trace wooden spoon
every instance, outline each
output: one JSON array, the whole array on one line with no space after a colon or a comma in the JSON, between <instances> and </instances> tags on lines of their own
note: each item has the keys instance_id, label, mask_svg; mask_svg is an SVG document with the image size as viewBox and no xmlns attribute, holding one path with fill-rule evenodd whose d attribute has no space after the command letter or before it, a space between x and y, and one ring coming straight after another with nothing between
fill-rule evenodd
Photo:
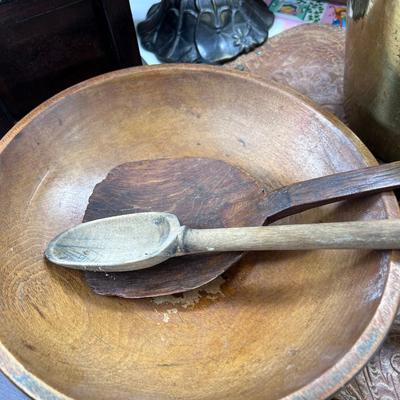
<instances>
[{"instance_id":1,"label":"wooden spoon","mask_svg":"<svg viewBox=\"0 0 400 400\"><path fill-rule=\"evenodd\" d=\"M173 257L202 253L209 253L231 251L297 250L324 249L400 249L400 220L359 221L355 222L288 225L262 227L252 227L205 229L192 229L181 225L177 217L173 214L152 212L147 213L130 214L102 219L78 225L64 232L51 241L45 253L49 261L62 266L87 271L118 272L136 270L152 267Z\"/></svg>"},{"instance_id":2,"label":"wooden spoon","mask_svg":"<svg viewBox=\"0 0 400 400\"><path fill-rule=\"evenodd\" d=\"M297 183L270 192L251 176L237 167L223 161L205 158L180 158L139 161L123 164L111 170L106 179L96 186L90 199L84 218L84 222L123 214L153 211L161 211L175 214L183 224L195 228L209 228L251 226L259 226L308 209L340 200L358 197L400 187L400 162L341 173ZM242 254L234 251L216 254L207 254L171 259L150 269L117 273L86 272L85 275L89 285L97 294L114 295L129 298L148 297L176 293L199 287L220 275L241 258Z\"/></svg>"}]
</instances>

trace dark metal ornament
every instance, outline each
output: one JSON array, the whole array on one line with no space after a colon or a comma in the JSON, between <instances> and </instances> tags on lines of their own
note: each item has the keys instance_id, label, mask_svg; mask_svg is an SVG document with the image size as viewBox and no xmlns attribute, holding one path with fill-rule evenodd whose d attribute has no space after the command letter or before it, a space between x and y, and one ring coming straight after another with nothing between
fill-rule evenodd
<instances>
[{"instance_id":1,"label":"dark metal ornament","mask_svg":"<svg viewBox=\"0 0 400 400\"><path fill-rule=\"evenodd\" d=\"M146 20L138 24L138 31L141 42L144 48L154 53L162 61L166 62L207 63L214 64L233 58L263 43L268 38L268 31L274 20L274 16L262 0L164 0L150 7Z\"/></svg>"}]
</instances>

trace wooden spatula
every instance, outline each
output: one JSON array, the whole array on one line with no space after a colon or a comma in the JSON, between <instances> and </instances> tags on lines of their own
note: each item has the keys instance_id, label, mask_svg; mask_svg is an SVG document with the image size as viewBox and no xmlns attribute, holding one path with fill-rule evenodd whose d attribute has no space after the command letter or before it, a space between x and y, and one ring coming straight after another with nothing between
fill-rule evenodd
<instances>
[{"instance_id":1,"label":"wooden spatula","mask_svg":"<svg viewBox=\"0 0 400 400\"><path fill-rule=\"evenodd\" d=\"M400 162L341 173L293 184L268 193L254 178L239 168L222 161L203 158L181 158L150 160L128 163L115 167L103 181L96 186L91 197L84 217L84 221L124 214L153 211L174 213L182 224L195 228L209 228L259 226L308 209L340 200L354 198L400 187ZM105 273L85 272L89 286L98 294L113 295L131 298L148 297L181 292L198 287L217 277L241 258L242 253L231 252L216 254L207 254L171 259L151 269L118 273Z\"/></svg>"}]
</instances>

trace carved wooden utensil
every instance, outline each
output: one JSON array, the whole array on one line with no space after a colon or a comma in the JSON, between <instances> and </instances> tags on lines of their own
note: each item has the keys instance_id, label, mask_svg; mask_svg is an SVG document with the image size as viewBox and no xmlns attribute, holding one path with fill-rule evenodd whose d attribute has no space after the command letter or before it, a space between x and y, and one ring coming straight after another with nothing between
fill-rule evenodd
<instances>
[{"instance_id":1,"label":"carved wooden utensil","mask_svg":"<svg viewBox=\"0 0 400 400\"><path fill-rule=\"evenodd\" d=\"M400 162L346 172L296 183L268 193L256 180L240 169L220 160L201 158L182 158L150 160L122 164L111 171L103 182L96 186L90 199L84 218L84 222L96 219L130 213L155 211L167 212L176 214L182 224L195 228L209 228L254 226L272 223L281 218L321 205L396 188L400 186ZM87 281L93 290L99 294L120 296L130 298L148 297L181 292L201 286L220 275L241 258L244 253L230 252L228 253L198 255L172 259L150 269L115 273L86 272Z\"/></svg>"},{"instance_id":2,"label":"carved wooden utensil","mask_svg":"<svg viewBox=\"0 0 400 400\"><path fill-rule=\"evenodd\" d=\"M359 221L336 223L283 225L279 226L228 228L204 229L195 229L182 225L174 214L158 212L150 212L124 215L96 220L78 225L62 233L51 241L45 253L48 260L58 265L86 271L105 272L120 272L145 269L152 267L174 257L196 254L232 251L295 250L330 249L376 249L383 250L400 248L400 220Z\"/></svg>"}]
</instances>

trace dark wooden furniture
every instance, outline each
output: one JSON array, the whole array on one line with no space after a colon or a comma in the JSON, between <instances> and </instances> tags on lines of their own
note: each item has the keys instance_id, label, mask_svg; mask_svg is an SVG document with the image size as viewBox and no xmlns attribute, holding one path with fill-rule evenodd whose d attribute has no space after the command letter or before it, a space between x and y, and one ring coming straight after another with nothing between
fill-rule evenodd
<instances>
[{"instance_id":1,"label":"dark wooden furniture","mask_svg":"<svg viewBox=\"0 0 400 400\"><path fill-rule=\"evenodd\" d=\"M39 104L54 94L80 81L108 71L141 64L134 26L128 0L0 0L0 136L18 120Z\"/></svg>"}]
</instances>

